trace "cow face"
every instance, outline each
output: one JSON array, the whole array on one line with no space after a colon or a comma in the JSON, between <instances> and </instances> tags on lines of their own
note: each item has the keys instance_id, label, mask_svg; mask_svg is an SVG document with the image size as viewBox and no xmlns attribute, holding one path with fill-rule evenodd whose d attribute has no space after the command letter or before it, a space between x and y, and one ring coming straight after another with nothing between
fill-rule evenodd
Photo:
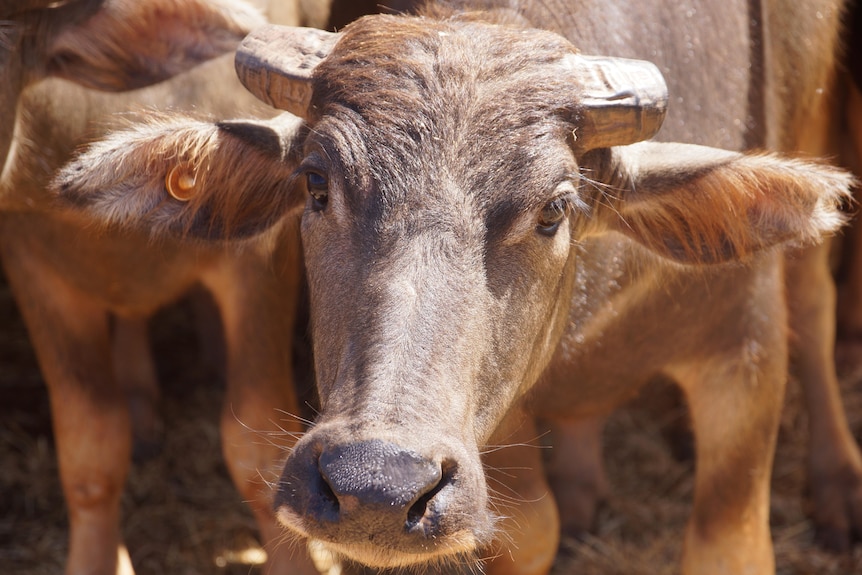
<instances>
[{"instance_id":1,"label":"cow face","mask_svg":"<svg viewBox=\"0 0 862 575\"><path fill-rule=\"evenodd\" d=\"M439 51L451 50L455 60L433 57L426 45L412 53L397 44L388 47L403 55L397 70L355 60L357 46L345 41L316 70L310 134L297 176L309 199L301 222L310 289L316 372L322 410L316 426L298 445L285 469L279 493L280 513L286 524L364 563L383 566L414 563L470 550L487 541L493 526L479 453L500 420L535 379L550 355L566 314L573 267L569 263L572 239L580 234L578 210L587 208L577 189L578 168L571 146L570 94L555 85L565 65L546 53L532 61L522 55L524 77L512 78L512 62L493 62L498 68L477 68L463 58L477 47L440 45ZM537 39L518 36L491 40L516 51ZM348 38L369 47L363 34ZM399 485L382 478L404 476Z\"/></svg>"},{"instance_id":2,"label":"cow face","mask_svg":"<svg viewBox=\"0 0 862 575\"><path fill-rule=\"evenodd\" d=\"M841 223L835 204L847 191L848 177L828 168L766 156L748 157L689 145L630 144L657 131L665 96L649 64L633 64L638 73L607 73L587 65L565 40L551 33L473 22L374 17L350 25L340 37L298 30L266 29L244 41L255 53L238 53L239 76L258 96L304 117L214 126L178 118L117 135L94 147L66 169L56 183L63 197L107 222L150 226L157 232L212 238L232 230L244 235L267 227L278 215L302 212L302 236L309 281L316 376L321 403L319 419L290 454L278 487L278 515L291 531L318 541L355 560L377 567L396 567L462 556L491 540L496 519L490 505L480 453L503 418L530 389L553 352L567 317L574 275L587 239L619 231L664 257L689 265L727 261L781 242L815 238ZM171 197L171 174L179 163L195 175L191 197ZM641 79L622 90L619 77ZM242 151L254 152L242 171Z\"/></svg>"}]
</instances>

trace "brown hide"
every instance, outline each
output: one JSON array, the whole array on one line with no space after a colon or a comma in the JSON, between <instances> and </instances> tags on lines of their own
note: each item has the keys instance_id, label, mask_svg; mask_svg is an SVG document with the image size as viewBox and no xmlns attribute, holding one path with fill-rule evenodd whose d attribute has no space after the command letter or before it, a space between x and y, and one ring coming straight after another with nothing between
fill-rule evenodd
<instances>
[{"instance_id":1,"label":"brown hide","mask_svg":"<svg viewBox=\"0 0 862 575\"><path fill-rule=\"evenodd\" d=\"M13 47L17 45L21 34L20 28L14 25L0 22L0 67L3 71L3 84L0 90L0 123L5 126L14 126L17 101L23 82L22 74L23 66L19 60ZM5 166L9 148L11 144L13 133L9 128L0 132L0 150L3 160L0 166Z\"/></svg>"},{"instance_id":2,"label":"brown hide","mask_svg":"<svg viewBox=\"0 0 862 575\"><path fill-rule=\"evenodd\" d=\"M4 0L0 5L0 17L5 18L18 15L24 12L46 8L56 3L54 0Z\"/></svg>"},{"instance_id":3,"label":"brown hide","mask_svg":"<svg viewBox=\"0 0 862 575\"><path fill-rule=\"evenodd\" d=\"M761 148L819 154L830 152L826 142L840 10L840 2L778 2L721 4L704 2L622 4L581 2L574 6L559 2L527 3L519 9L522 16L569 36L583 52L646 58L656 62L665 74L671 96L669 114L659 139L703 143L732 149ZM792 327L796 337L796 368L808 399L812 424L811 478L816 520L830 548L847 548L852 528L862 520L862 512L854 502L861 485L862 468L857 447L848 430L840 404L832 361L833 291L825 260L826 248L813 248L791 259L788 279ZM601 396L617 387L626 389L601 410L632 394L631 379L644 380L648 373L660 371L668 359L667 338L648 318L666 317L665 309L679 308L675 291L667 300L645 304L616 302L600 310L580 309L581 314L619 313L623 308L640 323L625 325L616 341L604 332L595 344L603 349L630 348L632 333L645 352L641 360L619 363L615 355L608 358L607 373L591 367L591 361L601 362L595 349L584 345L585 374L571 370L565 380L595 380ZM619 279L632 273L603 263L584 276L581 291L589 292L589 286L627 285ZM698 312L668 323L698 330L704 325L715 326ZM699 336L675 330L673 340L697 341L700 347L710 347L709 331ZM713 277L711 273L695 281L700 290L732 280L732 274ZM735 284L741 293L757 302L759 288L743 288L744 282ZM713 297L691 296L704 304L703 310L721 310L725 307L711 304ZM678 275L676 269L658 275L654 289ZM585 390L578 403L586 410L590 392ZM628 254L628 248L608 257L614 262ZM640 281L620 294L639 293ZM747 302L742 308L757 312L759 304ZM557 398L547 404L557 407L567 404ZM607 23L611 21L614 33L607 33ZM484 7L508 4L485 2ZM579 343L584 336L580 334L571 336Z\"/></svg>"},{"instance_id":4,"label":"brown hide","mask_svg":"<svg viewBox=\"0 0 862 575\"><path fill-rule=\"evenodd\" d=\"M862 507L852 495L862 490L862 461L841 407L841 397L835 385L835 371L819 369L822 363L832 366L833 356L845 383L855 381L858 373L859 357L857 341L862 323L862 308L859 295L862 290L862 266L860 262L858 216L841 243L842 267L837 271L841 296L837 298L832 282L831 253L825 248L807 251L791 260L788 276L790 302L792 307L797 354L795 366L803 385L809 409L812 446L809 456L811 493L815 504L811 513L818 528L818 539L829 548L846 551L862 531ZM856 174L862 174L862 95L859 88L862 78L862 9L857 0L847 0L842 20L842 57L835 89L816 113L830 120L832 130L827 141L823 142L822 121L813 135L801 130L799 148L813 153L825 144L829 153ZM838 347L833 349L838 331ZM858 201L858 185L855 194Z\"/></svg>"},{"instance_id":5,"label":"brown hide","mask_svg":"<svg viewBox=\"0 0 862 575\"><path fill-rule=\"evenodd\" d=\"M322 408L315 427L298 442L284 468L277 497L279 517L292 531L366 564L387 567L454 561L489 543L496 526L514 527L507 502L491 499L480 451L530 431L519 425L522 409L569 424L580 417L594 442L579 457L596 457L595 422L659 373L679 383L691 408L698 454L693 514L685 538L683 573L768 573L774 571L768 520L769 476L787 369L787 313L782 252L769 247L815 240L842 222L836 208L851 182L846 175L823 166L769 155L743 155L690 145L695 142L736 150L769 145L793 150L820 142L817 119L830 76L836 6L797 3L779 16L801 27L773 26L773 3L658 2L647 6L606 2L454 3L489 10L459 13L450 7L427 7L424 20L377 16L354 23L339 38L285 29L284 40L261 46L286 52L283 85L266 76L255 85L268 100L305 117L307 128L282 120L227 127L176 118L115 135L77 158L57 180L61 196L106 222L135 228L144 219L158 234L202 236L269 225L270 211L288 213L304 201L302 236L309 279L316 372ZM672 100L661 139L685 144L645 143L591 150L583 125L590 98L564 65L576 49L563 38L529 26L561 32L584 53L655 60L667 78ZM546 500L523 506L510 550L488 563L489 573L545 573L556 546L554 513ZM164 175L186 164L188 155L207 167L208 182L185 204L163 188ZM257 161L243 184L227 156L263 148L275 150L275 171L300 166L281 191ZM510 479L532 495L547 489L535 456ZM801 70L825 71L804 75L786 92L780 50ZM792 41L806 32L823 39L823 49ZM257 199L240 218L237 195L253 193ZM590 461L596 477L582 482L601 492L600 466ZM254 65L254 59L237 59L243 78Z\"/></svg>"},{"instance_id":6,"label":"brown hide","mask_svg":"<svg viewBox=\"0 0 862 575\"><path fill-rule=\"evenodd\" d=\"M843 113L839 118L838 132L841 137L840 158L843 164L850 168L855 174L862 174L862 3L852 0L849 4L845 32L845 56L847 72L842 78L845 91L842 103ZM838 310L838 325L842 340L850 347L862 334L862 252L859 246L862 235L858 225L854 225L844 243L844 250L842 254L844 283ZM857 362L851 360L847 367L850 372Z\"/></svg>"},{"instance_id":7,"label":"brown hide","mask_svg":"<svg viewBox=\"0 0 862 575\"><path fill-rule=\"evenodd\" d=\"M598 414L627 398L649 377L664 372L683 385L693 409L700 450L695 516L687 537L685 572L762 572L772 569L766 524L766 494L776 419L785 375L786 332L780 257L770 253L744 269L692 271L671 266L616 239L587 240L580 248L580 272L574 277L575 295L567 334L541 391L534 394L531 406L542 415ZM795 25L789 27L775 19L765 22L745 4L673 3L636 6L586 3L569 8L547 3L525 5L520 14L533 22L543 22L572 38L583 52L649 58L664 70L672 97L669 116L659 138L709 144L734 149L769 145L777 149L818 150L818 119L829 85L838 7L833 4L797 6L779 15ZM345 271L344 253L361 263L369 249L345 245L335 248L340 269L321 267L309 235L305 243L312 272L312 309L334 310L336 301L315 300L315 294L333 291L321 283L315 292L314 277L359 277L375 291L370 261ZM325 358L317 363L324 399L330 372L348 380L362 379L355 366L384 360L352 357L326 368L333 349L346 345L375 348L373 339L361 345L318 323L318 341L324 341ZM333 396L332 412L380 414L370 403L356 404L360 397L390 397L398 391L361 391L357 382ZM350 108L364 116L362 97L379 115L398 114L397 109L375 109L393 96L386 93L358 96ZM413 162L436 174L441 169L411 155L381 156L370 160L371 166ZM731 381L742 383L733 400L716 391ZM334 436L325 409L318 437ZM369 425L355 417L342 423L352 427L352 436ZM723 415L736 414L732 421L716 422L710 415L715 408ZM739 438L718 439L715 429L730 428ZM376 301L369 292L337 300ZM286 522L295 527L308 524L285 511ZM405 446L405 434L387 430L382 437L395 437ZM314 117L328 106L325 101L316 101ZM809 43L822 38L823 45L799 46L799 38ZM450 321L464 325L457 306ZM478 297L465 295L455 299L472 301L480 308ZM787 69L807 71L789 78L783 74ZM413 277L406 282L414 286L430 280ZM812 20L807 11L820 8L822 15ZM415 103L403 103L401 109L415 113ZM448 357L460 370L470 369L452 356ZM499 405L499 396L490 404L481 403L486 410ZM607 34L604 22L613 22L614 34ZM335 548L351 536L342 532ZM427 190L428 183L404 182ZM364 560L373 561L371 552L361 551ZM769 4L766 13L785 8ZM856 447L845 442L852 459ZM384 176L375 174L372 181L388 181ZM750 393L752 382L757 382L758 393ZM424 334L421 322L411 329ZM289 465L285 478L298 471ZM288 495L283 510L293 506ZM389 148L371 143L372 150Z\"/></svg>"},{"instance_id":8,"label":"brown hide","mask_svg":"<svg viewBox=\"0 0 862 575\"><path fill-rule=\"evenodd\" d=\"M685 573L767 573L774 570L768 523L768 481L787 368L787 317L781 252L769 247L813 239L841 224L835 205L846 196L849 178L824 166L767 155L744 155L691 145L647 143L593 150L578 135L589 96L565 72L575 48L559 35L524 27L543 24L567 34L584 53L649 57L664 69L673 96L663 137L739 149L768 136L761 68L748 65L763 41L744 4L665 3L647 7L586 2L570 8L555 2L466 14L428 7L426 19L379 17L360 20L322 48L308 47L302 30L284 30L298 48L286 61L320 60L315 69L286 70L286 94L310 94L305 130L288 121L252 122L239 131L178 118L113 135L68 165L57 182L62 196L106 222L135 228L144 220L159 234L209 237L220 221L235 221L238 203L229 197L262 187L262 204L246 204L245 222L267 224L267 203L285 214L305 203L301 233L308 272L320 416L289 456L279 485L278 514L293 533L316 540L338 553L373 566L448 565L490 543L495 527L513 528L514 543L487 564L489 573L545 573L556 549L555 514L547 499L526 506L515 529L507 503L492 499L480 455L482 448L531 433L519 424L520 409L561 420L605 414L659 373L679 383L691 405L698 445L697 484L682 566ZM272 170L300 165L279 196L256 164L243 187L222 155L270 147L277 151ZM209 183L191 203L171 198L161 182L191 152L208 161ZM531 495L547 490L536 455L509 480ZM302 141L301 157L289 144Z\"/></svg>"},{"instance_id":9,"label":"brown hide","mask_svg":"<svg viewBox=\"0 0 862 575\"><path fill-rule=\"evenodd\" d=\"M304 552L292 559L289 547L269 545L281 536L271 511L271 496L263 479L285 447L259 441L258 433L277 430L275 410L298 411L293 397L291 363L275 342L290 342L300 271L294 229L272 232L287 239L280 248L259 245L242 250L218 247L187 251L174 241L154 242L146 232L96 231L91 225L55 214L45 190L55 171L83 144L136 118L150 117L156 109L191 110L210 118L273 113L250 98L236 81L230 54L159 85L119 95L88 90L61 77L99 89L128 90L173 76L195 64L231 50L249 29L263 22L261 15L243 3L221 0L202 6L190 1L162 3L106 0L60 3L46 10L19 11L3 5L2 17L15 17L0 23L0 150L4 157L0 191L0 245L5 271L30 334L49 393L62 483L71 521L67 573L132 573L119 530L119 502L129 465L132 425L150 425L157 384L146 341L146 318L200 281L212 291L220 309L228 347L227 368L228 389L222 426L226 462L242 496L252 507L271 557L272 573L315 572ZM140 422L128 411L127 390L148 396ZM275 314L283 321L266 323L267 314Z\"/></svg>"},{"instance_id":10,"label":"brown hide","mask_svg":"<svg viewBox=\"0 0 862 575\"><path fill-rule=\"evenodd\" d=\"M835 113L834 82L843 1L812 2L755 1L730 3L702 2L643 3L637 6L612 2L580 2L576 9L566 10L562 3L552 1L549 9L565 15L548 23L569 35L584 51L648 58L661 67L671 94L668 117L658 139L704 143L732 149L763 148L800 153L807 156L835 154L828 129ZM813 516L820 540L829 548L846 550L862 522L858 493L862 490L862 458L846 422L837 383L833 358L835 295L828 264L828 247L824 245L793 253L788 262L786 280L793 348L793 371L803 387L810 418L811 446L809 468ZM621 339L598 342L603 347L629 346L634 332L638 342L662 341L655 332L639 324L619 333ZM565 510L594 506L578 500L579 495L564 491L563 515L568 517L574 531L591 519ZM603 265L593 285L614 284L620 272ZM547 3L537 3L527 10L544 19ZM635 306L630 313L644 318L657 317ZM607 386L606 380L622 378L623 374L597 378L596 385ZM618 306L628 309L628 304L619 303L592 313L609 313ZM613 22L614 34L606 34L603 22ZM690 341L686 335L676 335L673 341ZM650 358L660 357L667 351L658 349ZM583 357L593 359L596 353L584 351ZM625 368L614 363L611 373ZM712 278L704 278L704 285L713 285ZM679 305L668 300L671 310Z\"/></svg>"}]
</instances>

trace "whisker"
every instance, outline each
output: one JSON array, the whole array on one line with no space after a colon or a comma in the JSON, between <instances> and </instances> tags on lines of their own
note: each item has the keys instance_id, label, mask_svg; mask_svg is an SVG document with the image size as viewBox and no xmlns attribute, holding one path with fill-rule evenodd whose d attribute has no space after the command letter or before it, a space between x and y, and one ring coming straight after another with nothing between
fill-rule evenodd
<instances>
[{"instance_id":1,"label":"whisker","mask_svg":"<svg viewBox=\"0 0 862 575\"><path fill-rule=\"evenodd\" d=\"M551 449L552 446L533 443L530 442L526 443L516 443L501 445L486 446L487 448L480 451L480 455L484 455L497 452L508 448L521 447L525 447L537 449ZM535 441L549 434L549 432L545 432L532 441Z\"/></svg>"},{"instance_id":2,"label":"whisker","mask_svg":"<svg viewBox=\"0 0 862 575\"><path fill-rule=\"evenodd\" d=\"M275 411L287 417L311 427L314 425L314 421L304 418L296 414L280 409L276 409ZM314 410L312 406L306 402L307 406ZM319 412L314 414L319 415Z\"/></svg>"}]
</instances>

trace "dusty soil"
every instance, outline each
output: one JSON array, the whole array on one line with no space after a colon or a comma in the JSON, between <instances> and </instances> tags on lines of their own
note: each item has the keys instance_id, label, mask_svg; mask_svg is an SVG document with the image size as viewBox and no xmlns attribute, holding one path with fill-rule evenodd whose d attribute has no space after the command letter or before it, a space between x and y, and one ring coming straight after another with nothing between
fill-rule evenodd
<instances>
[{"instance_id":1,"label":"dusty soil","mask_svg":"<svg viewBox=\"0 0 862 575\"><path fill-rule=\"evenodd\" d=\"M217 424L224 387L199 358L188 306L176 307L158 316L152 328L163 388L164 445L160 456L133 467L124 501L123 533L138 574L199 574L246 575L261 572L254 564L260 560L252 518L230 483L220 452ZM596 533L583 541L565 543L572 556L559 564L556 573L650 575L675 574L683 526L690 508L693 464L675 459L662 431L663 418L642 409L622 409L606 427L606 455L613 496L600 514ZM66 516L58 482L47 397L24 330L7 291L0 290L0 534L0 572L13 574L36 575L61 573L66 548ZM806 422L797 386L791 381L781 432L773 483L772 520L779 575L817 575L862 573L862 545L846 556L822 552L814 543L814 533L806 513L804 459L807 447ZM862 390L849 378L845 383L845 395L854 431L862 431Z\"/></svg>"}]
</instances>

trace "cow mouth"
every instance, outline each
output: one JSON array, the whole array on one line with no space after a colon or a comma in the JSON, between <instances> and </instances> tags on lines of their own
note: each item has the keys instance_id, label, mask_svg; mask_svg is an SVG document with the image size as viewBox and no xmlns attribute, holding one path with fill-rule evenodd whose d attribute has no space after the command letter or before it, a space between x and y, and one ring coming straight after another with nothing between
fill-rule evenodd
<instances>
[{"instance_id":1,"label":"cow mouth","mask_svg":"<svg viewBox=\"0 0 862 575\"><path fill-rule=\"evenodd\" d=\"M406 568L418 565L454 566L474 564L476 560L477 543L475 537L466 531L449 537L445 545L440 545L425 552L404 552L374 543L345 543L310 539L309 544L324 550L336 557L350 560L372 568L383 569L391 569Z\"/></svg>"}]
</instances>

